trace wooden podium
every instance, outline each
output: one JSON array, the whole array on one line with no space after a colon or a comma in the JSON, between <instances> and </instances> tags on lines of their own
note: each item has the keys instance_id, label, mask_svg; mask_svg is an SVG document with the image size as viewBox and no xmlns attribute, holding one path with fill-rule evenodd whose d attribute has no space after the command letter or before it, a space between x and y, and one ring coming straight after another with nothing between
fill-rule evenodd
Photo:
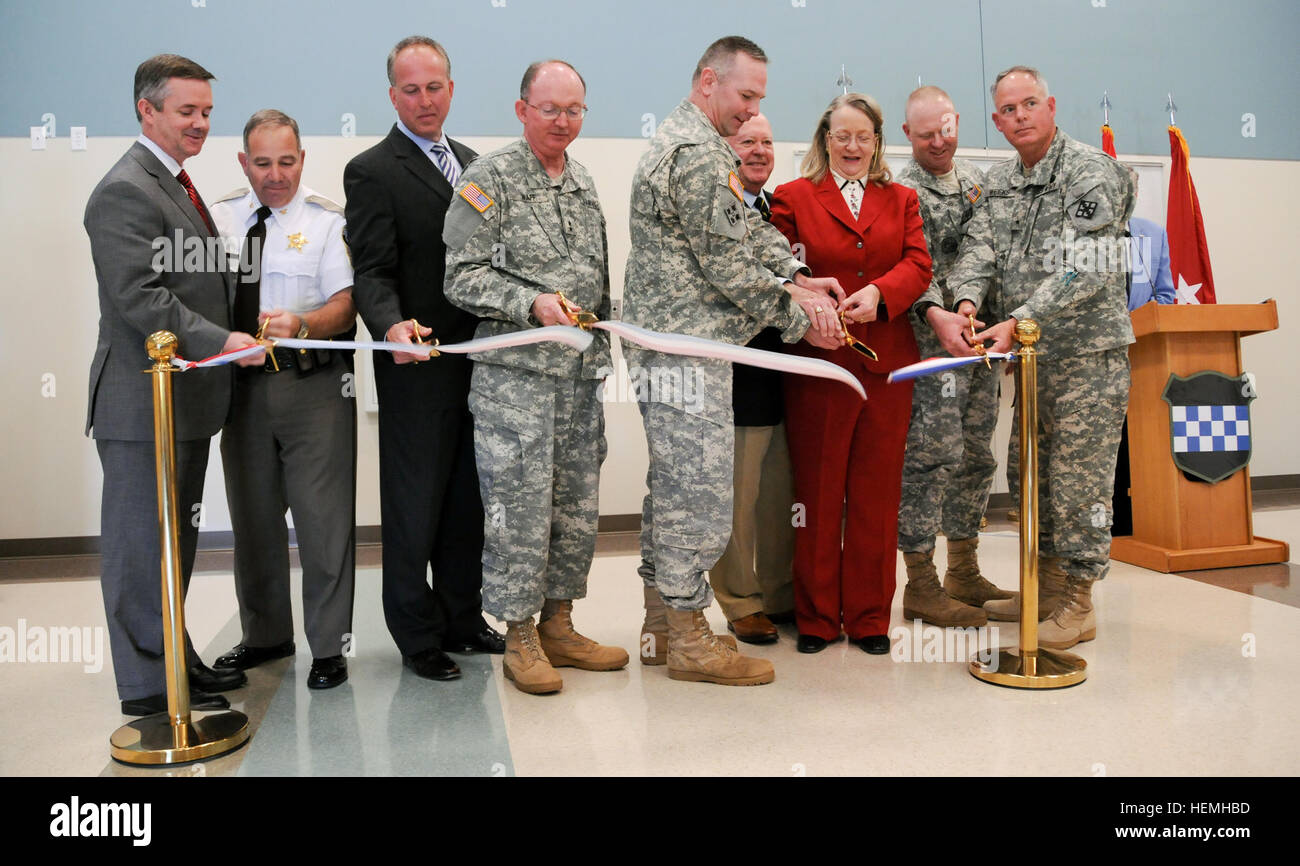
<instances>
[{"instance_id":1,"label":"wooden podium","mask_svg":"<svg viewBox=\"0 0 1300 866\"><path fill-rule=\"evenodd\" d=\"M1171 373L1183 378L1208 369L1232 377L1242 374L1240 338L1279 327L1275 301L1254 305L1145 305L1130 314L1137 342L1130 347L1132 382L1128 414L1134 535L1114 537L1110 557L1156 571L1171 572L1281 562L1289 560L1289 546L1285 543L1253 535L1251 486L1248 467L1215 484L1193 482L1175 465L1172 455L1170 408L1161 396Z\"/></svg>"}]
</instances>

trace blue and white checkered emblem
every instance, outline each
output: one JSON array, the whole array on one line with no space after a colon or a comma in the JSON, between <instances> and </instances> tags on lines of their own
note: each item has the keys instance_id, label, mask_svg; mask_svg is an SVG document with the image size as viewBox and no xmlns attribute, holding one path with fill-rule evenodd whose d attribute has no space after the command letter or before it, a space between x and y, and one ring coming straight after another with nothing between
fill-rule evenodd
<instances>
[{"instance_id":1,"label":"blue and white checkered emblem","mask_svg":"<svg viewBox=\"0 0 1300 866\"><path fill-rule=\"evenodd\" d=\"M1212 483L1222 480L1248 465L1251 452L1251 427L1249 405L1255 396L1247 375L1231 378L1217 372L1205 371L1186 378L1171 375L1162 396L1170 406L1171 448L1175 465L1195 478Z\"/></svg>"}]
</instances>

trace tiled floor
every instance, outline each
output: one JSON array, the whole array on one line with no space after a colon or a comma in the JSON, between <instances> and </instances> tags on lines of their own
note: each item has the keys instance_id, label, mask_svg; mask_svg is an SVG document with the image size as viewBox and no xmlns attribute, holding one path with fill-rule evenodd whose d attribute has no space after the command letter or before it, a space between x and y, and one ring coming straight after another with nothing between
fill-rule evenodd
<instances>
[{"instance_id":1,"label":"tiled floor","mask_svg":"<svg viewBox=\"0 0 1300 866\"><path fill-rule=\"evenodd\" d=\"M95 644L105 621L96 579L0 581L0 628L90 627L80 662L0 662L0 774L363 775L887 775L891 774L1066 775L1293 775L1300 771L1300 745L1292 734L1300 697L1293 665L1300 657L1300 612L1295 563L1167 576L1117 562L1096 592L1100 637L1075 649L1089 663L1089 680L1072 690L1029 692L993 687L971 678L963 661L905 661L905 649L940 649L933 629L915 636L901 618L901 583L895 603L893 655L872 657L842 642L813 657L795 653L793 628L784 627L779 644L749 650L774 661L778 679L768 687L734 688L669 681L663 667L596 673L565 669L562 693L540 697L522 694L501 677L499 658L459 657L465 676L452 683L424 682L405 670L382 622L377 568L359 571L350 682L332 691L308 692L303 681L310 659L303 640L299 657L253 670L250 685L229 695L255 726L250 745L219 760L167 770L140 770L110 761L106 738L120 723L106 643ZM606 536L592 572L589 597L575 607L575 622L589 636L634 650L641 610L636 558L626 537ZM187 608L192 638L208 661L238 641L235 597L228 571L195 575ZM1009 524L995 520L980 542L985 573L1007 588L1016 583L1017 539ZM1293 503L1256 510L1256 533L1300 544L1300 508ZM999 643L1015 643L1015 625L999 629ZM708 613L716 631L726 626L717 607Z\"/></svg>"}]
</instances>

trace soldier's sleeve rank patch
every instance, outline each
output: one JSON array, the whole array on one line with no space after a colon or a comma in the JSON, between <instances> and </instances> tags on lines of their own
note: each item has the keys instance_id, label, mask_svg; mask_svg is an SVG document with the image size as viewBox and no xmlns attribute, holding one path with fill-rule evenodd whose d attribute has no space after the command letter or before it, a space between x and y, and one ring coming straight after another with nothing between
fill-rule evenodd
<instances>
[{"instance_id":1,"label":"soldier's sleeve rank patch","mask_svg":"<svg viewBox=\"0 0 1300 866\"><path fill-rule=\"evenodd\" d=\"M1075 216L1082 219L1091 219L1097 210L1098 204L1096 201L1086 200L1080 200L1075 212Z\"/></svg>"},{"instance_id":2,"label":"soldier's sleeve rank patch","mask_svg":"<svg viewBox=\"0 0 1300 866\"><path fill-rule=\"evenodd\" d=\"M971 188L966 192L966 197L972 205L978 202L982 195L982 189L978 184L972 183Z\"/></svg>"},{"instance_id":3,"label":"soldier's sleeve rank patch","mask_svg":"<svg viewBox=\"0 0 1300 866\"><path fill-rule=\"evenodd\" d=\"M493 205L493 201L474 183L470 181L460 192L461 197L481 214Z\"/></svg>"},{"instance_id":4,"label":"soldier's sleeve rank patch","mask_svg":"<svg viewBox=\"0 0 1300 866\"><path fill-rule=\"evenodd\" d=\"M743 186L740 180L734 171L729 173L728 186L738 199L743 203Z\"/></svg>"}]
</instances>

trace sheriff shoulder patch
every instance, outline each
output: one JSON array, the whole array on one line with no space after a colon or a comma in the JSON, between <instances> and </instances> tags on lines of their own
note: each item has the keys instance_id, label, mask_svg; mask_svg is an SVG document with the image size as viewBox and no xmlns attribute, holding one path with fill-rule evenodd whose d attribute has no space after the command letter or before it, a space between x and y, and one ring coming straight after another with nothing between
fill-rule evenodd
<instances>
[{"instance_id":1,"label":"sheriff shoulder patch","mask_svg":"<svg viewBox=\"0 0 1300 866\"><path fill-rule=\"evenodd\" d=\"M734 171L729 173L728 186L735 195L737 199L743 202L743 187L740 180Z\"/></svg>"},{"instance_id":2,"label":"sheriff shoulder patch","mask_svg":"<svg viewBox=\"0 0 1300 866\"><path fill-rule=\"evenodd\" d=\"M458 194L481 214L493 205L494 202L474 183L470 181Z\"/></svg>"}]
</instances>

